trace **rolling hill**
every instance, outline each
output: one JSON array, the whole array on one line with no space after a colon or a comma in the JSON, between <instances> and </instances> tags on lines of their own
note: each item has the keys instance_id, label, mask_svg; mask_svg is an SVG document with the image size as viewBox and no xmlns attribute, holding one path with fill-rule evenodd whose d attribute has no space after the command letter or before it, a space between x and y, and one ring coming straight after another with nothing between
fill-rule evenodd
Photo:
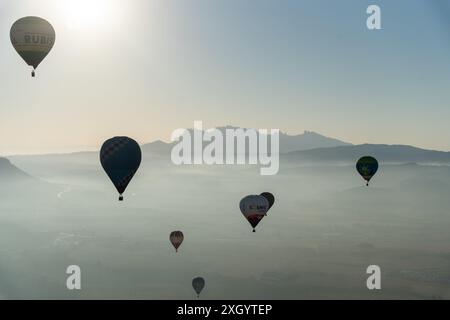
<instances>
[{"instance_id":1,"label":"rolling hill","mask_svg":"<svg viewBox=\"0 0 450 320\"><path fill-rule=\"evenodd\" d=\"M2 184L21 181L34 180L34 178L28 174L18 168L11 163L8 159L4 158L0 158L0 184Z\"/></svg>"}]
</instances>

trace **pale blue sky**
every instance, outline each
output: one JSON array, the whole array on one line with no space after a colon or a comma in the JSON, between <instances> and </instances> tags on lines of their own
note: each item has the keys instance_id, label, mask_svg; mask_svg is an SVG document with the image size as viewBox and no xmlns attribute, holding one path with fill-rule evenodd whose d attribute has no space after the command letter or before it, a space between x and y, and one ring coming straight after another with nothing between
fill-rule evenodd
<instances>
[{"instance_id":1,"label":"pale blue sky","mask_svg":"<svg viewBox=\"0 0 450 320\"><path fill-rule=\"evenodd\" d=\"M168 140L172 131L180 127L192 127L194 120L203 120L205 127L232 125L260 128L277 128L292 134L310 130L354 143L374 143L405 144L450 151L450 1L428 0L367 1L359 0L326 1L322 0L177 0L0 0L0 146L0 155L21 153L60 152L97 148L106 139L117 134L130 136L143 143L157 139ZM57 33L55 47L37 71L37 78L31 79L29 69L12 48L9 38L9 28L15 20L26 15L41 16L52 23ZM382 31L369 31L366 27L366 9L369 4L379 4L382 10Z\"/></svg>"}]
</instances>

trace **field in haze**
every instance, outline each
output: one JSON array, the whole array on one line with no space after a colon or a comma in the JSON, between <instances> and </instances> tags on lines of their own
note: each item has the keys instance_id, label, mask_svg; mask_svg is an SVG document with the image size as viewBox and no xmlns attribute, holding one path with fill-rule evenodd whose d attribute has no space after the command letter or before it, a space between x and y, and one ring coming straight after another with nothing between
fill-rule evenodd
<instances>
[{"instance_id":1,"label":"field in haze","mask_svg":"<svg viewBox=\"0 0 450 320\"><path fill-rule=\"evenodd\" d=\"M127 189L124 202L118 202L116 192L100 166L97 153L82 153L73 155L11 157L11 162L31 176L3 177L0 186L2 197L0 205L0 298L62 298L187 299L196 298L190 282L194 276L203 276L207 284L200 297L204 299L357 299L377 299L381 298L422 299L450 298L450 167L444 165L382 164L370 187L366 187L352 165L301 165L296 162L282 161L278 176L260 176L258 166L175 166L162 157L145 156L137 175ZM237 207L241 198L249 194L258 194L270 190L276 197L275 204L253 233ZM380 265L382 274L382 290L369 291L366 287L366 267L372 264ZM67 291L65 269L72 264L81 266L82 290ZM177 254L169 241L169 232L182 229L185 239Z\"/></svg>"}]
</instances>

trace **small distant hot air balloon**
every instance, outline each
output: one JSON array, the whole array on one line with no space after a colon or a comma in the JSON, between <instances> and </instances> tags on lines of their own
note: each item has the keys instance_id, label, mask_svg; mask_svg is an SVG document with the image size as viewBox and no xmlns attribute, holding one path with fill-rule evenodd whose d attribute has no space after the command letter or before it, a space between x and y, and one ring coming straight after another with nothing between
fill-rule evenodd
<instances>
[{"instance_id":1,"label":"small distant hot air balloon","mask_svg":"<svg viewBox=\"0 0 450 320\"><path fill-rule=\"evenodd\" d=\"M102 146L100 152L100 161L103 168L113 183L120 195L119 197L119 201L123 201L123 194L129 183L140 166L141 158L141 149L136 141L127 137L115 137L105 141Z\"/></svg>"},{"instance_id":2,"label":"small distant hot air balloon","mask_svg":"<svg viewBox=\"0 0 450 320\"><path fill-rule=\"evenodd\" d=\"M248 221L252 227L254 233L256 227L258 224L266 214L269 208L269 202L264 196L260 195L250 195L243 198L240 202L239 206L241 211L244 216Z\"/></svg>"},{"instance_id":3,"label":"small distant hot air balloon","mask_svg":"<svg viewBox=\"0 0 450 320\"><path fill-rule=\"evenodd\" d=\"M260 194L260 195L264 197L268 200L269 204L269 211L270 209L273 205L275 201L275 198L273 194L269 192L264 192Z\"/></svg>"},{"instance_id":4,"label":"small distant hot air balloon","mask_svg":"<svg viewBox=\"0 0 450 320\"><path fill-rule=\"evenodd\" d=\"M33 78L35 75L35 70L51 50L55 42L55 30L49 22L41 18L32 16L28 16L17 20L12 26L10 32L10 39L13 46L17 52L25 61L29 65L33 67L32 76Z\"/></svg>"},{"instance_id":5,"label":"small distant hot air balloon","mask_svg":"<svg viewBox=\"0 0 450 320\"><path fill-rule=\"evenodd\" d=\"M374 176L378 169L378 163L376 159L370 156L364 156L359 159L356 164L356 169L366 182L366 186L370 185L369 184L370 179Z\"/></svg>"},{"instance_id":6,"label":"small distant hot air balloon","mask_svg":"<svg viewBox=\"0 0 450 320\"><path fill-rule=\"evenodd\" d=\"M177 253L179 247L183 241L184 240L184 236L182 232L180 231L172 231L170 235L170 240L173 246L175 247Z\"/></svg>"},{"instance_id":7,"label":"small distant hot air balloon","mask_svg":"<svg viewBox=\"0 0 450 320\"><path fill-rule=\"evenodd\" d=\"M200 277L197 277L192 280L192 285L194 289L197 294L197 298L199 298L199 296L205 285L205 281L204 278Z\"/></svg>"}]
</instances>

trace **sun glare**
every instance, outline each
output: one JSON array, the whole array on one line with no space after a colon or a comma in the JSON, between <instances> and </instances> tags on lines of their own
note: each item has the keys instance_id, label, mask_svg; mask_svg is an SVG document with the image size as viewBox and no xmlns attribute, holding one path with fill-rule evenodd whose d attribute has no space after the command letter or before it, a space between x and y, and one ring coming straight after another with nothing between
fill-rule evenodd
<instances>
[{"instance_id":1,"label":"sun glare","mask_svg":"<svg viewBox=\"0 0 450 320\"><path fill-rule=\"evenodd\" d=\"M62 0L67 21L68 27L72 29L82 29L96 27L104 27L113 22L115 11L117 8L117 3L113 0Z\"/></svg>"}]
</instances>

